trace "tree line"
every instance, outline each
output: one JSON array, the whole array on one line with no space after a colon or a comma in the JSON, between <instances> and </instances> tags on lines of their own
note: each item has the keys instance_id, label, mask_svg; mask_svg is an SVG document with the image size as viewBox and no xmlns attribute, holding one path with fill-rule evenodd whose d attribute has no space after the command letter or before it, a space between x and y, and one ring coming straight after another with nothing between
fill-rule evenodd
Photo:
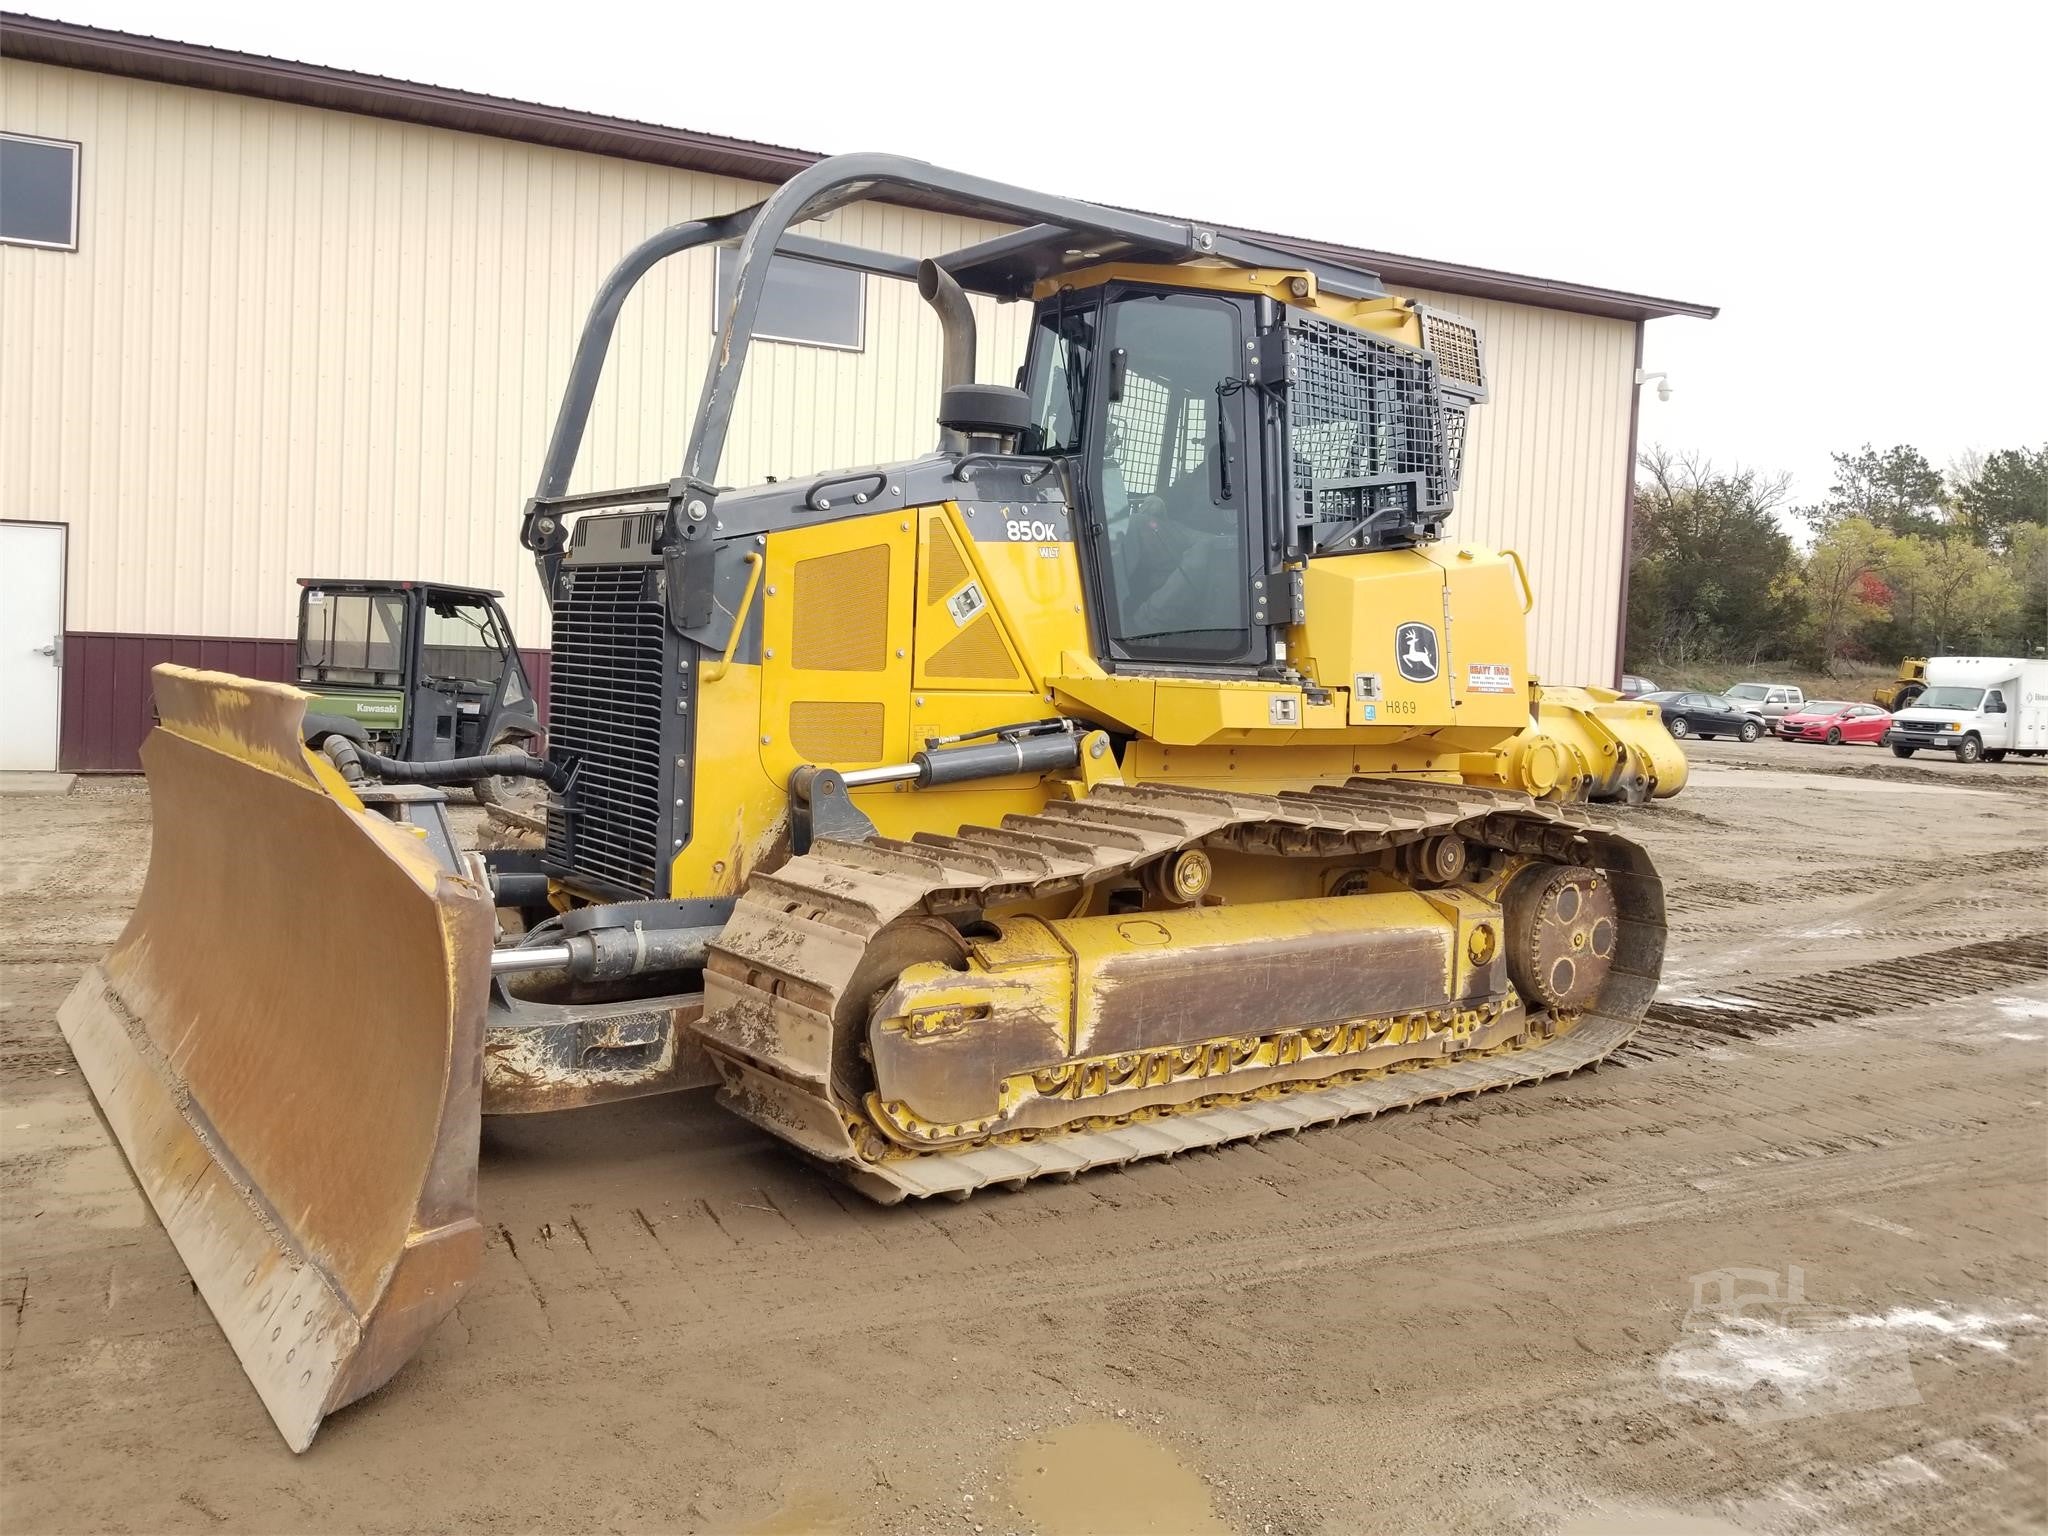
<instances>
[{"instance_id":1,"label":"tree line","mask_svg":"<svg viewBox=\"0 0 2048 1536\"><path fill-rule=\"evenodd\" d=\"M2048 648L2048 444L1967 457L1943 473L1910 445L1833 454L1834 478L1826 498L1814 505L1787 508L1789 480L1738 467L1725 473L1703 458L1653 448L1639 457L1628 615L1628 653L1632 669L1722 661L1789 661L1832 673L1840 663L1933 654L2039 654Z\"/></svg>"}]
</instances>

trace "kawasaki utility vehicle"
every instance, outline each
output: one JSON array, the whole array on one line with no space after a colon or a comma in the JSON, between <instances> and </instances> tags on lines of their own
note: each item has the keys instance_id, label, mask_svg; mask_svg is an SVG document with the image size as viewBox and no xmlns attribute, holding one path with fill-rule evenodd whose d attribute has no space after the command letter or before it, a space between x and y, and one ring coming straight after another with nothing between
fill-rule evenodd
<instances>
[{"instance_id":1,"label":"kawasaki utility vehicle","mask_svg":"<svg viewBox=\"0 0 2048 1536\"><path fill-rule=\"evenodd\" d=\"M417 581L300 580L297 682L309 694L303 736L316 751L331 737L340 737L385 760L420 766L509 752L539 755L543 745L535 698L497 591ZM496 775L473 780L476 796L487 804L507 804L522 781Z\"/></svg>"}]
</instances>

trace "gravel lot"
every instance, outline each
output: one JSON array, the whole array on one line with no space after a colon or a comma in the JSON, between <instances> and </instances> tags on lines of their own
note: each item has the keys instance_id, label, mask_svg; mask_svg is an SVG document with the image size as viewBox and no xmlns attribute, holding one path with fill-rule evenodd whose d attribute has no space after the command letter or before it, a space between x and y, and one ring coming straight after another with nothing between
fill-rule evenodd
<instances>
[{"instance_id":1,"label":"gravel lot","mask_svg":"<svg viewBox=\"0 0 2048 1536\"><path fill-rule=\"evenodd\" d=\"M138 780L84 781L65 797L0 797L0 1169L0 1523L7 1531L562 1530L1355 1533L1370 1530L1892 1532L2040 1530L2048 1505L2048 762L1974 766L1772 742L1699 745L1693 785L1676 801L1613 815L1660 860L1674 915L1666 988L1634 1050L1599 1072L1463 1103L951 1205L871 1209L695 1094L485 1128L481 1205L495 1233L471 1296L389 1388L330 1420L308 1456L286 1452L108 1139L53 1019L60 999L121 926L147 854L149 799Z\"/></svg>"}]
</instances>

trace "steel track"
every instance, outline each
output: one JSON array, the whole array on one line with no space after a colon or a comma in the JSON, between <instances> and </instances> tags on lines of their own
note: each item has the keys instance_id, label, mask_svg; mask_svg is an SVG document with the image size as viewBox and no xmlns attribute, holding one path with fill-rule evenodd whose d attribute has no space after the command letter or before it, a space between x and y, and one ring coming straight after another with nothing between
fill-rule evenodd
<instances>
[{"instance_id":1,"label":"steel track","mask_svg":"<svg viewBox=\"0 0 2048 1536\"><path fill-rule=\"evenodd\" d=\"M702 1037L727 1079L721 1097L730 1108L826 1161L864 1193L884 1202L939 1194L959 1198L990 1184L1011 1185L1409 1107L1575 1072L1612 1054L1632 1035L1657 987L1665 936L1662 888L1646 854L1575 806L1548 805L1509 791L1358 777L1346 783L1269 796L1162 784L1104 785L993 827L964 826L952 835L921 833L913 841L822 842L807 855L752 880L708 958ZM835 1091L820 1046L837 1029L863 1029L876 980L870 952L905 925L935 918L955 921L1129 877L1140 864L1194 845L1321 860L1371 854L1453 832L1480 846L1607 870L1621 902L1621 936L1613 972L1597 1006L1578 1018L1556 1020L1543 1043L1437 1056L1361 1081L1337 1058L1328 1078L1270 1087L1233 1099L1227 1073L1203 1104L936 1153L882 1155L858 1105Z\"/></svg>"}]
</instances>

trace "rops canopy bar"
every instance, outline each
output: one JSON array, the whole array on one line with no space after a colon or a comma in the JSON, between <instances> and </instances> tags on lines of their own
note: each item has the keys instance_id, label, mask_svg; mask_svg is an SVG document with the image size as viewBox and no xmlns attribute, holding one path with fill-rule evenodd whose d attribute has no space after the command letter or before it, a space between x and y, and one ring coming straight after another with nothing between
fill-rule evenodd
<instances>
[{"instance_id":1,"label":"rops canopy bar","mask_svg":"<svg viewBox=\"0 0 2048 1536\"><path fill-rule=\"evenodd\" d=\"M700 393L680 481L708 486L716 477L773 252L903 280L915 280L916 259L792 234L791 226L888 188L939 193L967 206L967 214L1026 226L935 259L967 290L1004 298L1021 298L1042 277L1115 257L1166 263L1212 258L1241 266L1313 271L1321 287L1347 297L1375 297L1385 292L1372 272L1305 260L1300 255L1230 237L1203 225L1148 216L1033 191L891 155L860 153L827 158L797 174L760 204L712 219L688 221L660 231L627 253L604 282L586 320L522 537L537 552L561 544L560 518L542 515L566 495L617 319L625 300L650 269L669 256L703 245L739 240L737 276ZM606 492L586 499L603 505Z\"/></svg>"}]
</instances>

